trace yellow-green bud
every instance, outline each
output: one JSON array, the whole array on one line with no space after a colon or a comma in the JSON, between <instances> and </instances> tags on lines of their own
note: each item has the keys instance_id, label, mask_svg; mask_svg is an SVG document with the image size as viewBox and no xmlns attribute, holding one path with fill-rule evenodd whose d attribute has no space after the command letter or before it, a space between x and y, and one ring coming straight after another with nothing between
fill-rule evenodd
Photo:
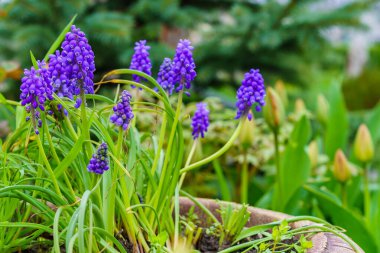
<instances>
[{"instance_id":1,"label":"yellow-green bud","mask_svg":"<svg viewBox=\"0 0 380 253\"><path fill-rule=\"evenodd\" d=\"M329 104L326 98L321 94L319 94L317 98L317 118L320 122L321 123L325 125L326 124L327 124L329 112Z\"/></svg>"},{"instance_id":2,"label":"yellow-green bud","mask_svg":"<svg viewBox=\"0 0 380 253\"><path fill-rule=\"evenodd\" d=\"M266 100L264 108L264 118L267 123L272 130L277 131L281 125L282 125L285 120L285 112L283 104L279 96L276 92L275 90L270 87L267 90Z\"/></svg>"},{"instance_id":3,"label":"yellow-green bud","mask_svg":"<svg viewBox=\"0 0 380 253\"><path fill-rule=\"evenodd\" d=\"M366 125L365 124L361 124L356 134L354 145L354 153L357 159L361 161L362 162L367 162L372 160L374 155L374 147L370 133Z\"/></svg>"},{"instance_id":4,"label":"yellow-green bud","mask_svg":"<svg viewBox=\"0 0 380 253\"><path fill-rule=\"evenodd\" d=\"M254 132L255 124L253 116L252 115L252 120L244 119L244 122L238 138L239 138L240 145L242 145L244 149L246 149L253 145L254 137Z\"/></svg>"},{"instance_id":5,"label":"yellow-green bud","mask_svg":"<svg viewBox=\"0 0 380 253\"><path fill-rule=\"evenodd\" d=\"M286 88L283 81L282 80L278 80L275 84L275 89L282 101L285 107L287 107L288 103L288 98Z\"/></svg>"},{"instance_id":6,"label":"yellow-green bud","mask_svg":"<svg viewBox=\"0 0 380 253\"><path fill-rule=\"evenodd\" d=\"M318 164L319 151L318 144L316 140L313 140L309 145L308 149L308 153L312 168L316 168Z\"/></svg>"},{"instance_id":7,"label":"yellow-green bud","mask_svg":"<svg viewBox=\"0 0 380 253\"><path fill-rule=\"evenodd\" d=\"M344 183L348 181L351 177L351 173L350 166L344 154L340 148L335 154L333 169L333 172L334 176L339 182Z\"/></svg>"},{"instance_id":8,"label":"yellow-green bud","mask_svg":"<svg viewBox=\"0 0 380 253\"><path fill-rule=\"evenodd\" d=\"M303 116L303 115L307 115L308 113L307 109L303 100L299 98L297 100L296 98L295 105L295 113L294 111L295 119L297 120Z\"/></svg>"}]
</instances>

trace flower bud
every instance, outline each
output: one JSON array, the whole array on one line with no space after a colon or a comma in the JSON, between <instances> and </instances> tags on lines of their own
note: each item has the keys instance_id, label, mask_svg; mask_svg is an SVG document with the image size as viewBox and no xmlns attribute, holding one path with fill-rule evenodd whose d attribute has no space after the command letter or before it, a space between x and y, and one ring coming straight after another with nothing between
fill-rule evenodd
<instances>
[{"instance_id":1,"label":"flower bud","mask_svg":"<svg viewBox=\"0 0 380 253\"><path fill-rule=\"evenodd\" d=\"M245 149L250 148L248 147L252 146L254 139L254 132L255 124L254 119L252 116L252 120L245 119L241 129L238 139L239 137L239 142L243 147Z\"/></svg>"},{"instance_id":2,"label":"flower bud","mask_svg":"<svg viewBox=\"0 0 380 253\"><path fill-rule=\"evenodd\" d=\"M339 182L344 183L348 181L351 177L351 173L350 166L344 154L340 148L335 154L333 169L333 172L334 176Z\"/></svg>"},{"instance_id":3,"label":"flower bud","mask_svg":"<svg viewBox=\"0 0 380 253\"><path fill-rule=\"evenodd\" d=\"M286 88L283 81L282 80L278 80L275 84L275 89L282 101L285 107L287 107L288 103L288 98Z\"/></svg>"},{"instance_id":4,"label":"flower bud","mask_svg":"<svg viewBox=\"0 0 380 253\"><path fill-rule=\"evenodd\" d=\"M266 103L265 101L266 106L264 108L264 118L267 123L272 130L277 131L280 126L282 125L285 120L285 112L283 104L279 96L276 92L275 90L270 87L267 90Z\"/></svg>"},{"instance_id":5,"label":"flower bud","mask_svg":"<svg viewBox=\"0 0 380 253\"><path fill-rule=\"evenodd\" d=\"M318 144L316 140L313 140L309 145L308 149L308 153L312 168L316 168L318 164L318 159L319 153Z\"/></svg>"},{"instance_id":6,"label":"flower bud","mask_svg":"<svg viewBox=\"0 0 380 253\"><path fill-rule=\"evenodd\" d=\"M362 162L367 162L373 159L374 153L374 148L371 136L369 131L366 125L365 124L361 124L356 134L354 145L354 153L357 159L361 161Z\"/></svg>"},{"instance_id":7,"label":"flower bud","mask_svg":"<svg viewBox=\"0 0 380 253\"><path fill-rule=\"evenodd\" d=\"M326 124L327 124L329 112L329 104L326 98L321 94L319 94L317 98L317 118L320 122L321 123L325 125Z\"/></svg>"},{"instance_id":8,"label":"flower bud","mask_svg":"<svg viewBox=\"0 0 380 253\"><path fill-rule=\"evenodd\" d=\"M295 105L295 112L294 110L295 117L297 120L303 116L303 115L307 115L308 112L305 105L304 101L302 99L298 98L297 100L296 98Z\"/></svg>"}]
</instances>

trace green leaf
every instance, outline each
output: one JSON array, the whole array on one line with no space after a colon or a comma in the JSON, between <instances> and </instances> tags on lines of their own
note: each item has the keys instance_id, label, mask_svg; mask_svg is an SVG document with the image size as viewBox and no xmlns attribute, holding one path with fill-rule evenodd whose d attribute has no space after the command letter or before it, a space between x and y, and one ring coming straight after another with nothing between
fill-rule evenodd
<instances>
[{"instance_id":1,"label":"green leaf","mask_svg":"<svg viewBox=\"0 0 380 253\"><path fill-rule=\"evenodd\" d=\"M24 123L26 116L26 111L23 106L17 106L16 109L16 128L19 128L20 127L22 123Z\"/></svg>"},{"instance_id":2,"label":"green leaf","mask_svg":"<svg viewBox=\"0 0 380 253\"><path fill-rule=\"evenodd\" d=\"M343 97L340 88L339 84L336 83L331 85L330 92L328 99L330 103L330 109L327 123L326 127L325 140L325 149L326 153L329 157L331 161L332 160L337 149L342 148L343 150L347 142L348 128L348 117Z\"/></svg>"},{"instance_id":3,"label":"green leaf","mask_svg":"<svg viewBox=\"0 0 380 253\"><path fill-rule=\"evenodd\" d=\"M280 175L281 179L281 189L276 188L274 201L277 210L284 210L287 203L295 193L306 181L309 177L310 173L310 163L307 152L304 150L309 140L311 131L310 127L310 123L306 116L303 116L296 124L291 134L291 136L283 154L281 156L281 170Z\"/></svg>"},{"instance_id":4,"label":"green leaf","mask_svg":"<svg viewBox=\"0 0 380 253\"><path fill-rule=\"evenodd\" d=\"M331 218L334 224L340 226L346 230L346 234L350 237L366 252L379 252L379 247L378 249L376 245L373 236L370 231L366 228L364 220L356 215L354 213L338 204L336 200L319 188L312 185L306 185L303 187L317 198L321 208L327 216Z\"/></svg>"},{"instance_id":5,"label":"green leaf","mask_svg":"<svg viewBox=\"0 0 380 253\"><path fill-rule=\"evenodd\" d=\"M380 139L380 102L371 112L367 122L367 125L374 143L377 143Z\"/></svg>"},{"instance_id":6,"label":"green leaf","mask_svg":"<svg viewBox=\"0 0 380 253\"><path fill-rule=\"evenodd\" d=\"M44 58L45 63L48 59L49 55L53 54L55 51L59 46L63 40L66 34L70 29L72 25L75 20L77 15L75 15L63 30L58 37L51 46L47 53L46 54Z\"/></svg>"},{"instance_id":7,"label":"green leaf","mask_svg":"<svg viewBox=\"0 0 380 253\"><path fill-rule=\"evenodd\" d=\"M82 134L73 147L70 151L60 163L54 171L54 172L57 179L67 168L78 155L80 153L82 144L84 138Z\"/></svg>"},{"instance_id":8,"label":"green leaf","mask_svg":"<svg viewBox=\"0 0 380 253\"><path fill-rule=\"evenodd\" d=\"M31 50L30 51L30 55L32 63L35 69L38 70L38 65L36 59L33 54Z\"/></svg>"}]
</instances>

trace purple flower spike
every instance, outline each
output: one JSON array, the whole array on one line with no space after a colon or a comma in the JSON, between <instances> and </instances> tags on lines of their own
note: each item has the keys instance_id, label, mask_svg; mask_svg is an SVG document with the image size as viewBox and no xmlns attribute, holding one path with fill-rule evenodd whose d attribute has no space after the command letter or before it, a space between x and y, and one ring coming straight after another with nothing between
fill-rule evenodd
<instances>
[{"instance_id":1,"label":"purple flower spike","mask_svg":"<svg viewBox=\"0 0 380 253\"><path fill-rule=\"evenodd\" d=\"M248 112L254 104L256 104L255 111L261 111L261 107L265 105L265 100L266 93L264 84L264 80L258 69L252 69L246 73L241 85L237 92L237 104L236 102L237 112L236 119L247 116L250 121L253 116Z\"/></svg>"},{"instance_id":2,"label":"purple flower spike","mask_svg":"<svg viewBox=\"0 0 380 253\"><path fill-rule=\"evenodd\" d=\"M166 92L170 95L172 94L174 87L174 73L172 69L173 64L170 58L165 58L162 64L161 64L159 72L158 71L157 81Z\"/></svg>"},{"instance_id":3,"label":"purple flower spike","mask_svg":"<svg viewBox=\"0 0 380 253\"><path fill-rule=\"evenodd\" d=\"M130 69L137 70L146 73L147 75L151 75L151 69L152 67L151 62L149 56L149 52L150 46L146 46L146 40L142 40L140 41L135 43L134 51L135 51L132 57L131 63L130 65ZM143 78L137 75L132 75L133 81L138 82L143 81L147 81Z\"/></svg>"},{"instance_id":4,"label":"purple flower spike","mask_svg":"<svg viewBox=\"0 0 380 253\"><path fill-rule=\"evenodd\" d=\"M194 48L191 46L191 42L188 40L183 40L181 39L178 43L175 55L173 61L174 84L179 84L175 91L178 92L184 89L190 89L192 82L196 76L195 68L196 68L193 58L192 52Z\"/></svg>"},{"instance_id":5,"label":"purple flower spike","mask_svg":"<svg viewBox=\"0 0 380 253\"><path fill-rule=\"evenodd\" d=\"M110 117L110 121L117 126L124 128L122 129L126 131L128 127L130 122L134 116L130 103L132 96L125 90L124 90L121 95L119 101L113 108L114 114Z\"/></svg>"},{"instance_id":6,"label":"purple flower spike","mask_svg":"<svg viewBox=\"0 0 380 253\"><path fill-rule=\"evenodd\" d=\"M39 69L37 70L32 66L30 70L26 69L24 71L24 76L21 81L22 83L20 88L21 92L20 97L22 107L25 106L27 112L31 114L31 116L26 117L26 121L32 119L34 130L36 134L39 134L38 128L42 127L42 122L40 118L40 111L45 111L45 104L47 100L52 100L53 98L52 94L53 94L52 88L48 72L46 66L45 62L38 62Z\"/></svg>"},{"instance_id":7,"label":"purple flower spike","mask_svg":"<svg viewBox=\"0 0 380 253\"><path fill-rule=\"evenodd\" d=\"M97 173L98 174L102 174L109 169L109 165L107 151L108 153L108 147L106 143L102 143L98 148L95 154L94 153L87 167L89 172Z\"/></svg>"},{"instance_id":8,"label":"purple flower spike","mask_svg":"<svg viewBox=\"0 0 380 253\"><path fill-rule=\"evenodd\" d=\"M209 124L209 112L207 108L207 104L205 103L197 103L197 108L194 115L192 119L192 129L193 129L192 133L193 139L197 139L200 134L203 139L204 135L207 131Z\"/></svg>"},{"instance_id":9,"label":"purple flower spike","mask_svg":"<svg viewBox=\"0 0 380 253\"><path fill-rule=\"evenodd\" d=\"M65 59L61 56L61 54L59 50L57 50L55 54L50 55L49 60L49 72L51 79L54 92L55 93L60 97L66 97L72 99L73 99L73 96L71 92L70 81L68 77L68 76L64 62Z\"/></svg>"},{"instance_id":10,"label":"purple flower spike","mask_svg":"<svg viewBox=\"0 0 380 253\"><path fill-rule=\"evenodd\" d=\"M84 33L78 28L73 25L70 32L67 33L65 39L62 44L62 54L61 52L62 60L62 64L65 69L65 76L70 82L70 91L72 94L77 96L83 94L94 94L94 85L93 81L95 68L94 55L93 51L86 38ZM82 101L77 100L76 106L79 107Z\"/></svg>"},{"instance_id":11,"label":"purple flower spike","mask_svg":"<svg viewBox=\"0 0 380 253\"><path fill-rule=\"evenodd\" d=\"M69 80L65 65L64 64L64 60L65 60L61 55L60 51L58 50L57 49L56 53L49 56L49 67L48 69L51 80L54 93L55 93L61 98L65 97L68 98L73 99L73 96L71 88L71 81ZM59 111L60 110L62 109L62 105L60 104L57 106ZM64 108L64 114L67 115L67 112Z\"/></svg>"}]
</instances>

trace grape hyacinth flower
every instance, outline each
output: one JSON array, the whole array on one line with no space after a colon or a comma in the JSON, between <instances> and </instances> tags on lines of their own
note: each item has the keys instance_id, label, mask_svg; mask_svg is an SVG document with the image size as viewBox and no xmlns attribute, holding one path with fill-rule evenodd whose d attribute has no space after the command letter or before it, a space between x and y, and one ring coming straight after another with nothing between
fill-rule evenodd
<instances>
[{"instance_id":1,"label":"grape hyacinth flower","mask_svg":"<svg viewBox=\"0 0 380 253\"><path fill-rule=\"evenodd\" d=\"M130 103L132 96L127 92L129 91L124 90L121 95L118 102L113 108L114 114L110 117L110 121L117 126L122 127L125 131L128 127L130 122L134 116Z\"/></svg>"},{"instance_id":2,"label":"grape hyacinth flower","mask_svg":"<svg viewBox=\"0 0 380 253\"><path fill-rule=\"evenodd\" d=\"M40 111L45 111L45 101L53 99L52 93L53 93L51 84L46 65L43 61L38 63L39 70L37 70L33 67L24 70L24 76L21 80L22 83L20 88L21 92L20 97L21 105L26 107L26 111L31 114L31 115L26 118L27 121L32 119L34 130L36 134L40 134L38 128L42 127L42 122L40 118Z\"/></svg>"},{"instance_id":3,"label":"grape hyacinth flower","mask_svg":"<svg viewBox=\"0 0 380 253\"><path fill-rule=\"evenodd\" d=\"M264 84L264 80L258 69L252 69L245 74L244 78L240 87L237 92L237 101L236 105L237 109L237 114L235 119L239 119L243 116L247 116L250 121L252 118L252 114L248 112L255 103L256 105L256 111L261 111L261 107L265 105L264 99L266 95L265 87Z\"/></svg>"},{"instance_id":4,"label":"grape hyacinth flower","mask_svg":"<svg viewBox=\"0 0 380 253\"><path fill-rule=\"evenodd\" d=\"M106 143L102 143L98 148L95 154L94 153L87 167L89 172L92 172L98 174L102 174L109 169L109 165L107 151L108 153L108 147Z\"/></svg>"},{"instance_id":5,"label":"grape hyacinth flower","mask_svg":"<svg viewBox=\"0 0 380 253\"><path fill-rule=\"evenodd\" d=\"M151 61L149 57L149 52L150 46L146 45L146 40L141 40L137 42L136 41L134 49L134 53L131 60L130 69L137 70L143 72L148 75L151 75L151 67L152 69ZM133 81L138 82L143 81L147 81L143 78L137 75L132 75Z\"/></svg>"},{"instance_id":6,"label":"grape hyacinth flower","mask_svg":"<svg viewBox=\"0 0 380 253\"><path fill-rule=\"evenodd\" d=\"M183 40L181 39L177 46L175 55L173 61L174 84L178 84L178 87L176 88L176 92L186 89L190 89L192 82L196 76L195 68L196 68L193 58L192 52L194 48L191 46L191 42L188 40Z\"/></svg>"},{"instance_id":7,"label":"grape hyacinth flower","mask_svg":"<svg viewBox=\"0 0 380 253\"><path fill-rule=\"evenodd\" d=\"M164 90L170 95L172 94L174 87L174 73L172 69L173 64L170 58L164 58L164 60L160 67L157 78L157 81Z\"/></svg>"},{"instance_id":8,"label":"grape hyacinth flower","mask_svg":"<svg viewBox=\"0 0 380 253\"><path fill-rule=\"evenodd\" d=\"M205 103L197 103L197 108L192 119L192 133L193 139L197 139L200 135L204 139L204 135L207 131L209 124L209 112L207 108L207 104Z\"/></svg>"},{"instance_id":9,"label":"grape hyacinth flower","mask_svg":"<svg viewBox=\"0 0 380 253\"><path fill-rule=\"evenodd\" d=\"M61 55L63 60L63 66L64 64L67 77L70 81L70 90L72 94L78 96L80 95L82 98L77 98L76 102L75 107L78 108L82 102L83 94L94 94L94 85L93 81L95 68L94 55L93 51L86 38L84 33L78 28L73 25L70 32L67 33L65 39L62 44L62 51Z\"/></svg>"},{"instance_id":10,"label":"grape hyacinth flower","mask_svg":"<svg viewBox=\"0 0 380 253\"><path fill-rule=\"evenodd\" d=\"M64 64L64 59L61 55L60 51L58 49L55 54L50 55L49 60L49 67L48 69L51 80L54 93L56 93L60 98L65 97L70 98L68 99L73 99L73 96L71 88L71 83L68 77L65 65ZM62 105L58 104L58 110L62 110ZM67 112L64 108L64 112L67 116Z\"/></svg>"}]
</instances>

